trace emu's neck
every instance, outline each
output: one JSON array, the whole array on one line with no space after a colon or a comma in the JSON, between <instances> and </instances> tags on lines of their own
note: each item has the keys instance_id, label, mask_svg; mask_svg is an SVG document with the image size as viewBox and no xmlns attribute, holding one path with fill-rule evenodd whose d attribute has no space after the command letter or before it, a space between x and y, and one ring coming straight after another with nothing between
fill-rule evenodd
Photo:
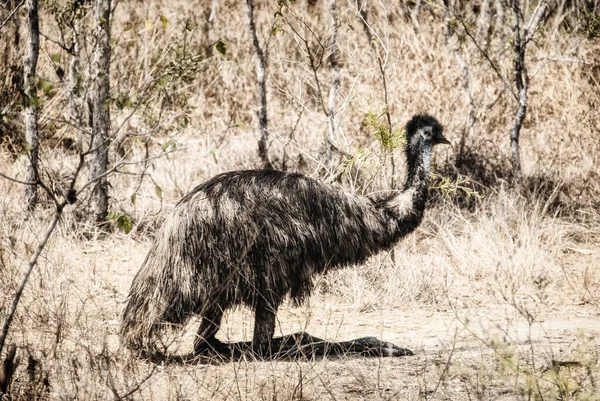
<instances>
[{"instance_id":1,"label":"emu's neck","mask_svg":"<svg viewBox=\"0 0 600 401\"><path fill-rule=\"evenodd\" d=\"M385 202L385 207L389 213L393 216L393 220L396 224L395 233L396 240L408 234L418 227L422 220L428 193L428 184L431 155L431 145L420 140L411 146L411 143L407 149L407 165L408 169L406 181L403 192L395 194Z\"/></svg>"},{"instance_id":2,"label":"emu's neck","mask_svg":"<svg viewBox=\"0 0 600 401\"><path fill-rule=\"evenodd\" d=\"M423 190L423 186L427 189L431 159L431 154L432 148L430 144L425 144L423 140L419 140L414 146L407 147L407 163L408 169L406 182L404 188L405 191L409 190L413 188Z\"/></svg>"}]
</instances>

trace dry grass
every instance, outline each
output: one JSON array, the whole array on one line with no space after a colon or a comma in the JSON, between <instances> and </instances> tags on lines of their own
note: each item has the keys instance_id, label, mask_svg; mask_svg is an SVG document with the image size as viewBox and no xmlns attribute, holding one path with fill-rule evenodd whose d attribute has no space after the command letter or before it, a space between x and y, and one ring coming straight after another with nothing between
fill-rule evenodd
<instances>
[{"instance_id":1,"label":"dry grass","mask_svg":"<svg viewBox=\"0 0 600 401\"><path fill-rule=\"evenodd\" d=\"M127 234L117 227L106 236L85 225L86 193L75 207L68 208L30 280L8 340L18 345L19 363L11 389L12 399L149 399L314 400L497 399L598 399L600 343L600 273L599 154L599 41L565 29L551 19L529 50L530 102L521 145L526 179L521 187L510 186L508 135L517 105L469 39L462 43L461 52L469 69L476 121L465 141L471 156L459 166L456 155L469 110L457 62L445 40L440 6L428 1L418 31L402 7L394 4L387 19L382 2L374 2L369 19L389 53L387 76L393 125L401 126L414 112L429 112L443 122L454 147L437 151L437 170L453 177L470 173L483 200L437 190L423 225L392 252L376 256L363 265L317 277L315 294L303 307L284 306L278 315L277 333L286 334L301 330L335 341L371 335L412 349L417 356L397 359L344 358L301 361L154 364L134 358L119 348L117 330L124 299L164 214L195 185L219 172L256 166L257 100L251 44L239 1L221 1L216 20L208 23L209 2L156 2L145 4L119 2L114 23L113 93L144 101L129 120L132 107L113 107L113 126L134 134L124 142L122 159L143 160L147 142L153 165L127 165L127 172L147 175L118 174L111 176L111 211L128 216L134 228ZM286 21L273 19L275 8L267 1L256 6L263 39L269 38L269 111L272 155L277 165L316 176L327 127L314 75L291 27L311 37L298 18L303 17L314 33L309 45L328 38L328 17L321 5L298 1ZM391 180L392 167L364 120L369 111L379 113L385 108L378 65L352 5L339 1L341 86L337 100L340 148L350 155L362 154L344 176L342 185L355 192L383 190ZM4 320L6 308L51 211L46 202L33 215L23 210L21 185L0 178L0 318ZM54 85L54 92L42 98L42 166L44 177L55 185L75 166L77 154L61 147L63 137L77 138L77 133L59 120L66 111L66 91L55 75L49 55L59 51L49 40L43 40L39 74ZM250 339L253 315L245 309L229 312L219 338L226 340ZM509 26L496 32L489 48L501 72L511 81L511 52L505 48ZM23 160L5 146L0 152L0 172L22 178ZM181 354L190 352L194 327L189 327L182 339L174 336L170 351ZM177 67L179 72L139 97L149 81ZM326 62L317 72L325 100L329 90L330 73ZM48 7L41 27L48 37L59 36ZM396 151L396 183L402 179L402 154ZM220 39L228 46L224 56L212 45ZM159 14L169 20L164 29ZM279 33L269 36L274 23ZM204 54L199 62L189 57Z\"/></svg>"}]
</instances>

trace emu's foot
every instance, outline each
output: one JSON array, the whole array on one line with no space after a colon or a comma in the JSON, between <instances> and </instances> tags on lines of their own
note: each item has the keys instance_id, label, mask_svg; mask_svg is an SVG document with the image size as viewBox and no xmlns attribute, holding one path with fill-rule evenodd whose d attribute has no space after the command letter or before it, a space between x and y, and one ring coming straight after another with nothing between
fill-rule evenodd
<instances>
[{"instance_id":1,"label":"emu's foot","mask_svg":"<svg viewBox=\"0 0 600 401\"><path fill-rule=\"evenodd\" d=\"M365 337L345 342L348 345L348 349L350 353L356 352L360 355L368 356L389 357L393 357L410 356L414 355L411 350L399 347L392 343L388 342L382 341L374 337ZM345 343L337 343L341 345Z\"/></svg>"},{"instance_id":2,"label":"emu's foot","mask_svg":"<svg viewBox=\"0 0 600 401\"><path fill-rule=\"evenodd\" d=\"M199 341L195 344L194 349L194 355L199 356L222 356L231 354L231 347L215 338L211 338L213 339Z\"/></svg>"},{"instance_id":3,"label":"emu's foot","mask_svg":"<svg viewBox=\"0 0 600 401\"><path fill-rule=\"evenodd\" d=\"M388 342L382 341L374 337L365 337L343 342L330 342L303 332L273 338L269 344L258 345L251 342L239 342L228 344L223 343L215 338L198 342L195 347L195 356L218 356L235 360L249 355L258 360L279 359L287 360L310 359L326 356L357 356L380 357L391 357L412 356L413 352L408 349L402 348Z\"/></svg>"},{"instance_id":4,"label":"emu's foot","mask_svg":"<svg viewBox=\"0 0 600 401\"><path fill-rule=\"evenodd\" d=\"M310 358L326 356L354 356L391 357L412 356L413 352L408 349L402 348L388 342L382 341L374 337L365 337L343 342L329 342L319 338L310 335L304 332L302 332L282 337L274 338L271 343L272 357L287 359L306 358Z\"/></svg>"}]
</instances>

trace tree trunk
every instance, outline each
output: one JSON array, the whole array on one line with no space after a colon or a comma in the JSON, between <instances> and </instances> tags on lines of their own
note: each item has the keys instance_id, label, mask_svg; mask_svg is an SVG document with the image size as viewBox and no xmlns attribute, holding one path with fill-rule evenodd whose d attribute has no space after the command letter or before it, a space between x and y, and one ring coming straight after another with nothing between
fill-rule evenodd
<instances>
[{"instance_id":1,"label":"tree trunk","mask_svg":"<svg viewBox=\"0 0 600 401\"><path fill-rule=\"evenodd\" d=\"M39 52L39 31L38 8L38 0L27 0L27 19L28 35L27 50L24 59L24 78L23 89L25 97L25 106L24 115L28 156L26 168L26 181L34 184L25 186L25 200L27 208L31 210L36 206L38 198L37 184L38 178L38 162L39 144L37 111L38 107L38 102L36 84L36 71Z\"/></svg>"},{"instance_id":2,"label":"tree trunk","mask_svg":"<svg viewBox=\"0 0 600 401\"><path fill-rule=\"evenodd\" d=\"M93 59L93 72L94 76L93 93L93 108L92 143L90 166L90 175L95 184L92 195L92 218L97 223L103 223L106 219L108 208L108 184L106 175L108 162L108 138L110 126L109 93L109 77L111 49L110 44L110 26L111 0L96 0L95 9L95 15L97 24L96 43Z\"/></svg>"},{"instance_id":3,"label":"tree trunk","mask_svg":"<svg viewBox=\"0 0 600 401\"><path fill-rule=\"evenodd\" d=\"M83 122L81 114L81 99L79 94L80 80L80 40L79 36L81 20L81 15L82 11L79 5L79 1L75 0L72 5L75 9L75 15L73 19L71 48L69 64L68 83L68 96L69 114L70 122L76 127L80 128ZM81 137L80 132L77 132L77 136ZM80 147L82 144L80 140Z\"/></svg>"},{"instance_id":4,"label":"tree trunk","mask_svg":"<svg viewBox=\"0 0 600 401\"><path fill-rule=\"evenodd\" d=\"M332 82L328 100L328 108L327 112L328 118L328 138L326 148L327 169L329 174L335 174L335 168L334 147L336 140L335 111L335 97L340 84L340 73L336 55L337 51L338 13L336 4L336 0L330 0L330 10L332 33L329 45L331 52L329 58L331 69Z\"/></svg>"},{"instance_id":5,"label":"tree trunk","mask_svg":"<svg viewBox=\"0 0 600 401\"><path fill-rule=\"evenodd\" d=\"M522 175L520 159L519 145L520 133L526 114L527 108L527 100L528 78L525 62L525 53L527 42L526 35L522 35L521 26L521 13L519 0L513 0L514 28L515 75L515 80L518 96L518 106L514 125L511 131L510 139L511 147L513 171L515 178L520 179Z\"/></svg>"},{"instance_id":6,"label":"tree trunk","mask_svg":"<svg viewBox=\"0 0 600 401\"><path fill-rule=\"evenodd\" d=\"M253 0L246 0L246 10L248 23L256 54L257 61L256 65L257 77L257 81L259 88L260 102L259 119L260 131L261 135L258 144L258 154L263 163L263 168L268 169L272 169L273 167L269 158L268 143L267 143L269 135L267 121L267 109L266 78L266 58L265 53L261 47L257 36L256 27L253 16L254 6Z\"/></svg>"}]
</instances>

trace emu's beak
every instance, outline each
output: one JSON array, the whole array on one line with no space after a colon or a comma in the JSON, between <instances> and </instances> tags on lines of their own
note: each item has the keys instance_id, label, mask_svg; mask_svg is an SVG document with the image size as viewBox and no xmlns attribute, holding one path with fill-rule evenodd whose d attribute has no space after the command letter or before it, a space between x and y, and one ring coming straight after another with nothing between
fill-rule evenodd
<instances>
[{"instance_id":1,"label":"emu's beak","mask_svg":"<svg viewBox=\"0 0 600 401\"><path fill-rule=\"evenodd\" d=\"M450 145L451 143L450 141L446 139L443 135L440 135L438 139L437 137L437 143L440 144L446 144Z\"/></svg>"}]
</instances>

